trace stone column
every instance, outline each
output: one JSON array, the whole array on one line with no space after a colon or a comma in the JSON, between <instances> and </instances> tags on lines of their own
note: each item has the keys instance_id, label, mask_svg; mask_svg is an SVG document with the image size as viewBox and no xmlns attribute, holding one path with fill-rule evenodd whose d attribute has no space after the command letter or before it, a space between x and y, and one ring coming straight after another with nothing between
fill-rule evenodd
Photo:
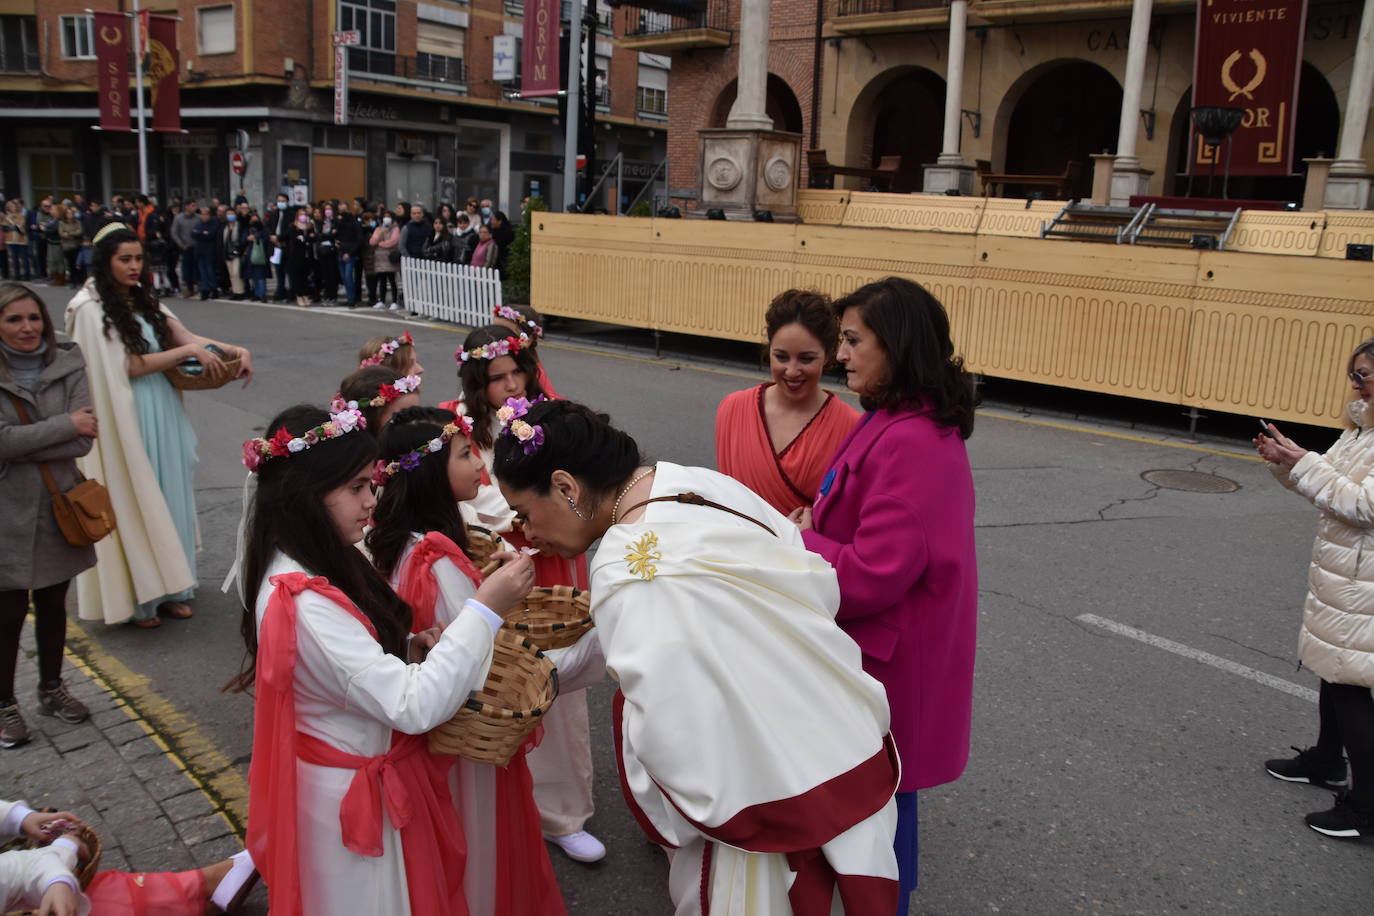
<instances>
[{"instance_id":1,"label":"stone column","mask_svg":"<svg viewBox=\"0 0 1374 916\"><path fill-rule=\"evenodd\" d=\"M1325 207L1333 209L1369 209L1371 205L1371 186L1374 182L1363 156L1364 139L1368 124L1371 100L1374 95L1374 0L1365 0L1360 28L1357 40L1350 87L1335 161L1332 165L1325 198Z\"/></svg>"},{"instance_id":2,"label":"stone column","mask_svg":"<svg viewBox=\"0 0 1374 916\"><path fill-rule=\"evenodd\" d=\"M732 129L772 130L773 122L766 112L767 75L771 0L743 0L741 11L737 89L737 96L728 115L726 127Z\"/></svg>"},{"instance_id":3,"label":"stone column","mask_svg":"<svg viewBox=\"0 0 1374 916\"><path fill-rule=\"evenodd\" d=\"M1146 194L1152 172L1141 168L1137 152L1137 145L1141 120L1140 111L1148 52L1152 10L1152 0L1133 0L1127 60L1123 84L1123 95L1115 163L1112 175L1110 201L1113 205L1122 206L1128 204L1130 196Z\"/></svg>"},{"instance_id":4,"label":"stone column","mask_svg":"<svg viewBox=\"0 0 1374 916\"><path fill-rule=\"evenodd\" d=\"M967 28L968 0L950 0L950 24L942 148L936 163L924 165L923 190L928 193L944 193L955 190L962 194L971 194L973 183L973 170L965 161L960 151L960 140L962 121L962 105Z\"/></svg>"}]
</instances>

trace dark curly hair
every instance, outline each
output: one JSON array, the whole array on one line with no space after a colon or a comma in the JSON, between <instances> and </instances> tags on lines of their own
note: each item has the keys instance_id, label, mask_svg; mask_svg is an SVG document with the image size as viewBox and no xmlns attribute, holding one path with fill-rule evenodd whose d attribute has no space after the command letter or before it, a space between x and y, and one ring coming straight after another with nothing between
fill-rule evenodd
<instances>
[{"instance_id":1,"label":"dark curly hair","mask_svg":"<svg viewBox=\"0 0 1374 916\"><path fill-rule=\"evenodd\" d=\"M799 324L824 347L825 365L833 363L838 345L839 333L838 316L834 313L831 300L825 294L812 290L790 289L775 297L765 315L767 337L770 342L778 331L793 323Z\"/></svg>"},{"instance_id":2,"label":"dark curly hair","mask_svg":"<svg viewBox=\"0 0 1374 916\"><path fill-rule=\"evenodd\" d=\"M550 491L552 474L559 469L569 473L589 489L596 500L605 500L644 462L639 447L632 437L613 426L608 416L578 403L560 400L543 402L532 407L524 417L527 422L543 429L545 442L536 452L526 455L520 442L512 436L499 436L495 446L494 469L498 480L518 490L529 490L541 495Z\"/></svg>"},{"instance_id":3,"label":"dark curly hair","mask_svg":"<svg viewBox=\"0 0 1374 916\"><path fill-rule=\"evenodd\" d=\"M129 242L143 244L134 230L121 228L109 232L94 245L92 264L95 289L103 310L103 331L108 338L112 328L117 333L126 351L135 355L146 355L149 348L136 319L140 315L149 322L162 350L172 347L171 333L165 316L151 290L151 280L146 263L138 285L131 288L125 288L115 280L112 260L121 245Z\"/></svg>"},{"instance_id":4,"label":"dark curly hair","mask_svg":"<svg viewBox=\"0 0 1374 916\"><path fill-rule=\"evenodd\" d=\"M466 443L458 437L445 444L440 451L425 455L414 470L398 472L387 481L373 515L373 526L364 539L377 569L388 578L393 574L412 532L424 534L437 530L466 552L468 544L466 530L448 478L448 464L452 448ZM441 436L444 425L455 422L456 414L440 408L410 407L396 413L381 433L381 461L393 461Z\"/></svg>"},{"instance_id":5,"label":"dark curly hair","mask_svg":"<svg viewBox=\"0 0 1374 916\"><path fill-rule=\"evenodd\" d=\"M972 434L976 409L980 401L971 376L965 369L962 358L955 354L947 313L941 303L921 285L899 277L891 277L865 285L834 303L834 313L840 320L848 309L855 308L887 356L888 372L880 390L860 398L864 410L908 408L924 410L941 426L957 428L965 440Z\"/></svg>"},{"instance_id":6,"label":"dark curly hair","mask_svg":"<svg viewBox=\"0 0 1374 916\"><path fill-rule=\"evenodd\" d=\"M487 403L485 390L491 361L471 359L459 364L458 377L463 391L465 409L473 424L473 441L482 448L493 447L491 422L496 410ZM532 400L544 394L538 380L538 359L529 348L524 348L512 355L518 370L524 372L526 379L524 397ZM489 325L471 332L463 342L463 350L471 350L513 336L509 328L499 325Z\"/></svg>"}]
</instances>

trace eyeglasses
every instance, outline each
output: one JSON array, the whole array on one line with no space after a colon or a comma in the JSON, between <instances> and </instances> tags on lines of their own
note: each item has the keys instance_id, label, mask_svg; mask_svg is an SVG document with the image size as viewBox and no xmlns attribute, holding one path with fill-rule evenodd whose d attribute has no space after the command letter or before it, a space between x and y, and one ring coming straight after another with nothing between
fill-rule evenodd
<instances>
[{"instance_id":1,"label":"eyeglasses","mask_svg":"<svg viewBox=\"0 0 1374 916\"><path fill-rule=\"evenodd\" d=\"M1348 375L1349 380L1359 387L1363 387L1372 379L1374 379L1374 375L1369 375L1354 371L1350 371Z\"/></svg>"}]
</instances>

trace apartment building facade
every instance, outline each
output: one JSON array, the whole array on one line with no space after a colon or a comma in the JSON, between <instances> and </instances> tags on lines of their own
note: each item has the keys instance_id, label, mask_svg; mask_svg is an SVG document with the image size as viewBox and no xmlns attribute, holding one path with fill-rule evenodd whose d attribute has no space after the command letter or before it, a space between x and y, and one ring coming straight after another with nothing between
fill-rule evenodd
<instances>
[{"instance_id":1,"label":"apartment building facade","mask_svg":"<svg viewBox=\"0 0 1374 916\"><path fill-rule=\"evenodd\" d=\"M147 134L150 190L162 197L231 198L241 190L255 204L283 191L310 199L363 197L376 201L458 202L470 195L492 199L514 216L528 193L561 198L564 129L556 102L519 100L517 82L497 58L523 30L523 0L147 0L153 14L176 16L183 132ZM99 199L139 190L137 134L100 131L96 103L94 9L130 10L129 0L0 0L0 126L10 141L0 147L0 187L6 196L85 195ZM626 12L594 7L597 28L586 46L597 96L596 153L602 163L622 153L630 176L647 176L665 154L669 59L620 47ZM358 30L362 43L347 50L348 123L335 124L335 53L331 35L344 30ZM239 151L247 163L243 176L233 173L230 160ZM643 184L627 178L621 196L636 194Z\"/></svg>"}]
</instances>

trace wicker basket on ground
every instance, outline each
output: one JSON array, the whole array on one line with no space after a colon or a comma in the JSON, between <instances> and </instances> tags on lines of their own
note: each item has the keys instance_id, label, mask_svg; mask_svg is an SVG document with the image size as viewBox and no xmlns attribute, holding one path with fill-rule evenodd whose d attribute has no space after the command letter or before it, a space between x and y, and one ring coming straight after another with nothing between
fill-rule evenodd
<instances>
[{"instance_id":1,"label":"wicker basket on ground","mask_svg":"<svg viewBox=\"0 0 1374 916\"><path fill-rule=\"evenodd\" d=\"M557 669L530 641L513 631L502 628L496 635L492 665L486 682L451 719L427 733L430 751L462 757L475 762L505 767L551 706L558 693Z\"/></svg>"},{"instance_id":2,"label":"wicker basket on ground","mask_svg":"<svg viewBox=\"0 0 1374 916\"><path fill-rule=\"evenodd\" d=\"M590 597L588 593L567 586L537 587L532 590L523 607L506 617L504 626L525 637L538 648L545 651L567 647L574 643L593 626L590 610Z\"/></svg>"},{"instance_id":3,"label":"wicker basket on ground","mask_svg":"<svg viewBox=\"0 0 1374 916\"><path fill-rule=\"evenodd\" d=\"M483 576L489 576L499 568L499 562L491 557L496 553L510 548L497 535L484 527L467 525L468 545L467 552L479 569Z\"/></svg>"},{"instance_id":4,"label":"wicker basket on ground","mask_svg":"<svg viewBox=\"0 0 1374 916\"><path fill-rule=\"evenodd\" d=\"M86 846L89 855L84 866L74 873L84 891L98 871L103 852L103 844L99 836L92 828L83 824L75 830L74 837ZM29 849L37 848L38 844L20 840L8 847L0 846L0 853L10 848ZM35 911L19 910L10 912L5 916L27 916Z\"/></svg>"},{"instance_id":5,"label":"wicker basket on ground","mask_svg":"<svg viewBox=\"0 0 1374 916\"><path fill-rule=\"evenodd\" d=\"M193 358L187 359L164 371L164 375L168 378L174 387L180 390L208 390L222 387L238 375L241 365L241 354L232 346L227 353L216 345L208 345L207 349L222 359L228 372L217 380L211 378L200 361Z\"/></svg>"}]
</instances>

